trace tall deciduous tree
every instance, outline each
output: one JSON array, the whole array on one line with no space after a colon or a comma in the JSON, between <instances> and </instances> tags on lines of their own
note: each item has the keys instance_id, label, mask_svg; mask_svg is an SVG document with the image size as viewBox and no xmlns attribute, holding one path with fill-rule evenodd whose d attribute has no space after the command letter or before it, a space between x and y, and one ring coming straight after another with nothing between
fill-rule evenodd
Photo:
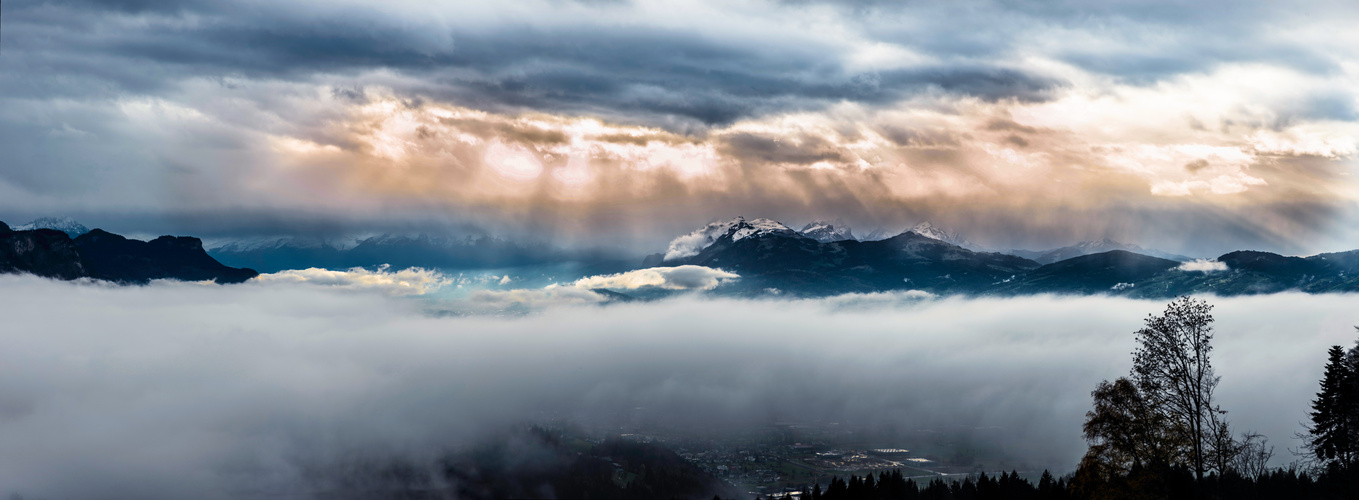
<instances>
[{"instance_id":1,"label":"tall deciduous tree","mask_svg":"<svg viewBox=\"0 0 1359 500\"><path fill-rule=\"evenodd\" d=\"M1138 347L1134 353L1132 379L1154 408L1184 432L1191 466L1200 482L1210 465L1209 456L1214 447L1214 432L1218 426L1223 425L1222 410L1214 404L1214 391L1220 379L1214 372L1210 359L1212 349L1213 327L1212 306L1205 301L1189 297L1179 297L1171 302L1161 316L1150 315L1145 321L1145 326L1135 333Z\"/></svg>"}]
</instances>

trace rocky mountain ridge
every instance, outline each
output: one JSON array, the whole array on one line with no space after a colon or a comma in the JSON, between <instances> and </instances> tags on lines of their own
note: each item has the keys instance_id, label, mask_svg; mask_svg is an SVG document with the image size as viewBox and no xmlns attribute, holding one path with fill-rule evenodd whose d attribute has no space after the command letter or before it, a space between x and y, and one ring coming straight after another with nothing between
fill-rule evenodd
<instances>
[{"instance_id":1,"label":"rocky mountain ridge","mask_svg":"<svg viewBox=\"0 0 1359 500\"><path fill-rule=\"evenodd\" d=\"M187 281L215 281L219 283L240 283L259 275L255 270L229 267L221 264L204 251L201 240L191 237L164 236L148 241L133 240L99 229L91 230L74 238L64 232L53 229L14 230L0 221L0 273L25 273L65 280L88 278L128 284L143 284L160 278Z\"/></svg>"}]
</instances>

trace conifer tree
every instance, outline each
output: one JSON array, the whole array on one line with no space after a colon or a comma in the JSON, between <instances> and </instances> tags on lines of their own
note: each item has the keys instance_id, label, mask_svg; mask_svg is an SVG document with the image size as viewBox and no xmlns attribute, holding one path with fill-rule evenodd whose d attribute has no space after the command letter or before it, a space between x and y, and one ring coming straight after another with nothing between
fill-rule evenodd
<instances>
[{"instance_id":1,"label":"conifer tree","mask_svg":"<svg viewBox=\"0 0 1359 500\"><path fill-rule=\"evenodd\" d=\"M1312 402L1311 423L1304 435L1307 450L1320 465L1345 471L1352 471L1358 454L1356 436L1359 432L1359 402L1356 397L1356 386L1359 382L1354 365L1341 347L1337 345L1328 350L1328 360L1316 399Z\"/></svg>"}]
</instances>

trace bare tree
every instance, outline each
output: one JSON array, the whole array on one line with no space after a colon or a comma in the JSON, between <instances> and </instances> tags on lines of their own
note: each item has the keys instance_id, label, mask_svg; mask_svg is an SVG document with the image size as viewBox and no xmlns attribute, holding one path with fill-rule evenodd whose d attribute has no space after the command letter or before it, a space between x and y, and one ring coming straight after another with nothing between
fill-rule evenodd
<instances>
[{"instance_id":1,"label":"bare tree","mask_svg":"<svg viewBox=\"0 0 1359 500\"><path fill-rule=\"evenodd\" d=\"M1274 446L1268 446L1268 438L1258 433L1249 431L1241 434L1238 446L1238 452L1232 462L1231 467L1244 477L1251 478L1258 478L1268 472L1268 463L1273 456Z\"/></svg>"},{"instance_id":2,"label":"bare tree","mask_svg":"<svg viewBox=\"0 0 1359 500\"><path fill-rule=\"evenodd\" d=\"M1242 444L1234 439L1230 425L1223 417L1226 413L1219 410L1210 410L1208 415L1209 441L1206 449L1207 459L1220 474L1232 468L1238 455L1243 451Z\"/></svg>"},{"instance_id":3,"label":"bare tree","mask_svg":"<svg viewBox=\"0 0 1359 500\"><path fill-rule=\"evenodd\" d=\"M1211 463L1209 457L1219 427L1226 427L1219 420L1225 412L1214 404L1214 391L1221 377L1215 375L1209 358L1213 335L1211 305L1204 301L1189 297L1179 297L1172 301L1161 316L1148 315L1143 328L1134 333L1139 346L1134 353L1132 378L1153 406L1186 433L1185 440L1189 446L1190 463L1200 481ZM1230 441L1230 434L1227 430L1226 440Z\"/></svg>"}]
</instances>

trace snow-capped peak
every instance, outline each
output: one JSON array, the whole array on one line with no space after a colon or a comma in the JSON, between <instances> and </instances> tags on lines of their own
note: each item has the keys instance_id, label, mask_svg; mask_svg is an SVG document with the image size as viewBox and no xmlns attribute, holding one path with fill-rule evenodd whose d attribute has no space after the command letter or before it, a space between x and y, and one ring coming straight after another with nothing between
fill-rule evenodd
<instances>
[{"instance_id":1,"label":"snow-capped peak","mask_svg":"<svg viewBox=\"0 0 1359 500\"><path fill-rule=\"evenodd\" d=\"M802 235L822 243L856 239L852 232L852 230L841 221L828 222L824 220L817 220L806 225L800 232Z\"/></svg>"},{"instance_id":2,"label":"snow-capped peak","mask_svg":"<svg viewBox=\"0 0 1359 500\"><path fill-rule=\"evenodd\" d=\"M359 244L362 240L358 238L349 237L330 239L316 237L296 236L267 236L262 237L227 239L210 239L204 241L204 247L215 253L244 253L256 251L265 251L285 248L304 249L319 249L328 248L336 250L350 250Z\"/></svg>"},{"instance_id":3,"label":"snow-capped peak","mask_svg":"<svg viewBox=\"0 0 1359 500\"><path fill-rule=\"evenodd\" d=\"M907 231L912 232L925 237L941 241L966 248L970 248L974 245L959 234L955 232L951 232L943 228L938 227L927 221L919 223Z\"/></svg>"},{"instance_id":4,"label":"snow-capped peak","mask_svg":"<svg viewBox=\"0 0 1359 500\"><path fill-rule=\"evenodd\" d=\"M73 238L90 231L87 227L68 217L56 218L45 217L36 219L26 224L11 228L16 231L25 231L39 229L51 229L61 231L67 234Z\"/></svg>"},{"instance_id":5,"label":"snow-capped peak","mask_svg":"<svg viewBox=\"0 0 1359 500\"><path fill-rule=\"evenodd\" d=\"M1109 238L1105 238L1101 240L1084 241L1072 246L1080 249L1090 251L1090 253L1099 253L1104 251L1117 250L1125 250L1139 253L1143 251L1141 247L1135 244L1127 244L1119 242Z\"/></svg>"},{"instance_id":6,"label":"snow-capped peak","mask_svg":"<svg viewBox=\"0 0 1359 500\"><path fill-rule=\"evenodd\" d=\"M723 237L728 235L733 242L749 237L778 234L788 236L797 236L797 232L779 222L763 218L752 219L748 221L743 217L739 216L728 221L713 222L688 234L676 238L672 240L664 257L666 261L694 256Z\"/></svg>"},{"instance_id":7,"label":"snow-capped peak","mask_svg":"<svg viewBox=\"0 0 1359 500\"><path fill-rule=\"evenodd\" d=\"M858 238L859 241L875 241L887 239L892 235L885 230L881 228L877 228Z\"/></svg>"},{"instance_id":8,"label":"snow-capped peak","mask_svg":"<svg viewBox=\"0 0 1359 500\"><path fill-rule=\"evenodd\" d=\"M910 229L909 231L924 236L943 241L952 236L946 231L933 225L930 222L926 221L918 224Z\"/></svg>"},{"instance_id":9,"label":"snow-capped peak","mask_svg":"<svg viewBox=\"0 0 1359 500\"><path fill-rule=\"evenodd\" d=\"M749 237L771 235L776 234L786 236L797 236L796 231L781 223L770 219L762 218L758 218L745 221L743 217L738 216L733 222L740 221L733 228L731 232L731 241L737 241Z\"/></svg>"}]
</instances>

